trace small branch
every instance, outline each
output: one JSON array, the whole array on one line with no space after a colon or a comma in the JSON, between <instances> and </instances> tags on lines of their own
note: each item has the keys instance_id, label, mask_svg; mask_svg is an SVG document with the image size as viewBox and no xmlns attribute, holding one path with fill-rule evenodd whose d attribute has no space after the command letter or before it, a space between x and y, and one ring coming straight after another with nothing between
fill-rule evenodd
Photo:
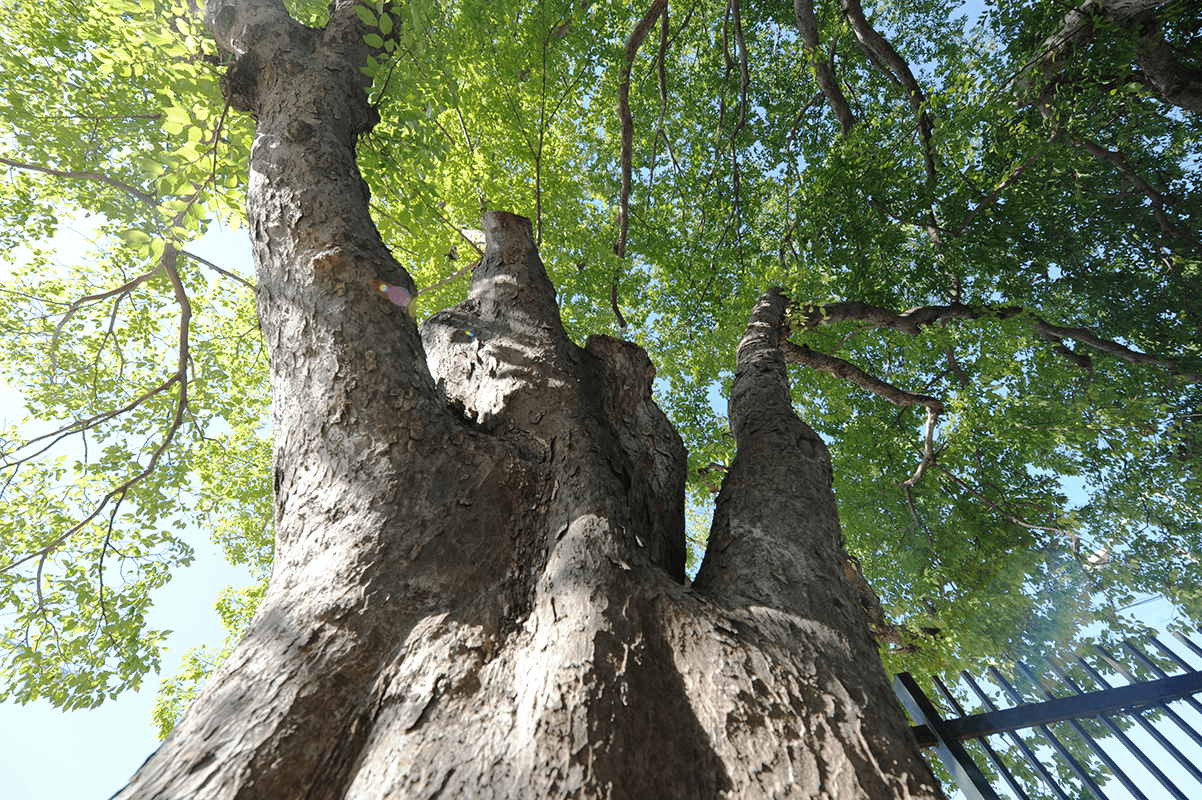
<instances>
[{"instance_id":1,"label":"small branch","mask_svg":"<svg viewBox=\"0 0 1202 800\"><path fill-rule=\"evenodd\" d=\"M442 222L459 236L462 240L473 248L479 257L483 257L484 251L478 243L470 237L467 234L463 229L451 222L448 218L444 216L434 204L428 203L425 206Z\"/></svg>"},{"instance_id":2,"label":"small branch","mask_svg":"<svg viewBox=\"0 0 1202 800\"><path fill-rule=\"evenodd\" d=\"M449 276L435 283L420 289L414 293L414 297L444 285L465 274L476 267L480 262L478 260L464 266Z\"/></svg>"},{"instance_id":3,"label":"small branch","mask_svg":"<svg viewBox=\"0 0 1202 800\"><path fill-rule=\"evenodd\" d=\"M965 387L969 386L970 382L963 369L960 367L952 349L950 347L943 349L947 359L950 371L954 374L961 386Z\"/></svg>"},{"instance_id":4,"label":"small branch","mask_svg":"<svg viewBox=\"0 0 1202 800\"><path fill-rule=\"evenodd\" d=\"M936 465L938 469L946 475L957 484L991 508L1013 523L1027 529L1057 533L1063 536L1068 534L1063 529L1051 526L1042 526L1031 524L1020 518L1011 514L999 505L989 500L982 494L953 473L941 465Z\"/></svg>"},{"instance_id":5,"label":"small branch","mask_svg":"<svg viewBox=\"0 0 1202 800\"><path fill-rule=\"evenodd\" d=\"M913 486L924 476L927 464L934 462L934 446L933 433L938 420L944 409L942 402L934 397L908 392L867 373L844 359L815 351L805 345L801 345L785 340L780 345L787 361L821 371L852 383L897 405L906 406L921 405L927 409L927 419L924 440L924 453L921 462L911 477L899 485L906 487Z\"/></svg>"},{"instance_id":6,"label":"small branch","mask_svg":"<svg viewBox=\"0 0 1202 800\"><path fill-rule=\"evenodd\" d=\"M951 235L956 235L954 232L942 227L938 226L931 215L928 215L928 219L921 223L901 216L888 207L876 201L871 201L869 205L884 213L895 221L902 224L926 230L938 244L938 236L942 234Z\"/></svg>"},{"instance_id":7,"label":"small branch","mask_svg":"<svg viewBox=\"0 0 1202 800\"><path fill-rule=\"evenodd\" d=\"M973 306L957 303L919 307L897 314L886 309L857 301L845 301L820 306L796 305L791 308L793 325L808 328L850 320L917 336L923 327L954 319L972 319L993 318L1001 320L1016 317L1057 348L1057 352L1082 368L1092 369L1088 357L1063 347L1060 340L1073 339L1102 352L1133 364L1146 364L1160 367L1190 383L1202 383L1202 375L1179 372L1179 359L1161 357L1136 351L1114 341L1102 338L1086 328L1055 326L1017 306L994 307L986 306Z\"/></svg>"},{"instance_id":8,"label":"small branch","mask_svg":"<svg viewBox=\"0 0 1202 800\"><path fill-rule=\"evenodd\" d=\"M956 238L962 235L982 209L989 205L1006 189L1010 186L1032 165L1042 156L1043 152L1039 151L1018 166L987 196L974 207L957 230L951 234Z\"/></svg>"},{"instance_id":9,"label":"small branch","mask_svg":"<svg viewBox=\"0 0 1202 800\"><path fill-rule=\"evenodd\" d=\"M1127 155L1121 150L1110 150L1095 142L1081 137L1073 136L1062 128L1056 132L1063 136L1070 142L1096 158L1112 165L1131 180L1132 184L1151 201L1153 214L1162 232L1171 237L1185 240L1196 246L1202 245L1192 233L1183 232L1170 221L1166 212L1164 197L1131 167Z\"/></svg>"},{"instance_id":10,"label":"small branch","mask_svg":"<svg viewBox=\"0 0 1202 800\"><path fill-rule=\"evenodd\" d=\"M616 275L612 282L610 296L612 310L613 310L620 326L623 329L627 328L627 323L620 310L618 304L618 280Z\"/></svg>"},{"instance_id":11,"label":"small branch","mask_svg":"<svg viewBox=\"0 0 1202 800\"><path fill-rule=\"evenodd\" d=\"M155 197L130 185L100 173L85 171L67 171L55 169L39 165L31 164L0 157L0 163L14 168L42 173L64 178L90 180L100 182L118 189L130 195L153 208L157 208L158 203Z\"/></svg>"},{"instance_id":12,"label":"small branch","mask_svg":"<svg viewBox=\"0 0 1202 800\"><path fill-rule=\"evenodd\" d=\"M49 353L52 370L57 371L55 352L60 334L63 328L75 313L82 307L87 304L101 301L114 296L125 296L138 286L156 276L162 269L162 263L153 269L139 275L122 285L111 290L79 298L70 305L53 331L49 346Z\"/></svg>"},{"instance_id":13,"label":"small branch","mask_svg":"<svg viewBox=\"0 0 1202 800\"><path fill-rule=\"evenodd\" d=\"M237 274L226 270L207 260L197 255L185 250L180 250L179 253L211 269L224 276L232 279L242 284L253 292L256 290L256 286Z\"/></svg>"}]
</instances>

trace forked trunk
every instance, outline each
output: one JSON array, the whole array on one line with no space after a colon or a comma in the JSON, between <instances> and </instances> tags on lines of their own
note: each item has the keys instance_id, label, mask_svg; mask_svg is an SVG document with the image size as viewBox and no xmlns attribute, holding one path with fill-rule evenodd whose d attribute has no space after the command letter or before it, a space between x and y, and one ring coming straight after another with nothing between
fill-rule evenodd
<instances>
[{"instance_id":1,"label":"forked trunk","mask_svg":"<svg viewBox=\"0 0 1202 800\"><path fill-rule=\"evenodd\" d=\"M507 213L485 214L486 251L466 301L417 325L377 290L381 283L414 288L370 223L366 188L354 166L354 138L372 124L357 71L364 52L355 15L336 8L326 32L305 30L265 1L210 3L205 14L219 42L237 58L226 85L232 99L259 121L251 168L249 217L258 270L258 310L269 349L275 400L276 560L269 591L247 635L120 798L510 798L927 797L940 794L888 685L862 612L843 576L839 530L825 445L793 412L779 340L787 299L773 289L756 306L741 346L730 409L739 453L724 482L705 563L691 588L683 580L685 449L651 395L654 370L644 351L630 342L593 336L583 350L567 338L527 220Z\"/></svg>"}]
</instances>

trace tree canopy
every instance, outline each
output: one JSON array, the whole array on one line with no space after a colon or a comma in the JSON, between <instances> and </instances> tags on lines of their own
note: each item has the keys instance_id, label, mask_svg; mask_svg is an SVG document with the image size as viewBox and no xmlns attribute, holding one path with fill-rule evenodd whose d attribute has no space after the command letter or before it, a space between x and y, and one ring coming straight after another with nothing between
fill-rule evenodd
<instances>
[{"instance_id":1,"label":"tree canopy","mask_svg":"<svg viewBox=\"0 0 1202 800\"><path fill-rule=\"evenodd\" d=\"M714 399L729 392L736 346L756 297L777 284L797 303L786 351L798 413L829 442L849 564L890 667L942 672L1070 643L1081 634L1118 635L1139 625L1126 606L1144 593L1169 596L1186 623L1202 620L1198 554L1202 546L1201 242L1199 5L1187 2L994 2L972 27L950 2L754 2L456 2L371 0L357 9L375 53L363 66L379 121L356 153L381 236L419 285L412 310L419 318L464 299L482 211L502 209L529 216L571 337L606 331L645 346L657 368L656 397L686 440L693 507L703 510L733 455L733 438ZM144 629L153 591L192 559L183 528L204 529L265 581L271 565L270 393L253 305L254 279L189 255L188 247L214 224L243 225L252 119L234 109L239 87L191 4L166 0L4 3L0 105L0 248L14 269L0 296L0 369L24 394L30 419L2 431L0 697L86 707L137 684L158 665L162 633ZM159 722L167 729L219 652L195 653L164 693ZM262 586L222 593L217 606L233 637L250 620ZM52 236L72 216L93 230L93 252L64 263ZM288 3L295 18L319 28L327 17L320 3Z\"/></svg>"}]
</instances>

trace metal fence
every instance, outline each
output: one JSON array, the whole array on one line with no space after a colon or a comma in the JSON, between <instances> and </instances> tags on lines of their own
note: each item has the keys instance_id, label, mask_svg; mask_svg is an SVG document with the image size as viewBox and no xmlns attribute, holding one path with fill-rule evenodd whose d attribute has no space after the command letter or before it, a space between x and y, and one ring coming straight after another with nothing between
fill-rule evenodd
<instances>
[{"instance_id":1,"label":"metal fence","mask_svg":"<svg viewBox=\"0 0 1202 800\"><path fill-rule=\"evenodd\" d=\"M922 747L932 748L968 800L998 800L999 796L985 773L1000 777L1019 800L1046 797L1062 800L1110 800L1104 788L1114 778L1137 800L1156 800L1163 797L1191 800L1202 798L1202 757L1181 752L1190 740L1202 755L1202 734L1169 703L1177 701L1202 716L1202 704L1192 696L1202 692L1202 671L1194 669L1180 654L1152 636L1140 645L1126 639L1114 653L1101 646L1073 658L1016 662L1009 678L996 668L990 668L988 678L978 679L964 672L955 692L936 676L932 682L946 711L941 711L907 672L896 676L893 688L915 722L914 730ZM1173 636L1194 656L1202 660L1202 646L1177 632ZM980 705L969 714L959 698L974 696ZM1134 763L1143 767L1141 774L1133 774ZM974 749L985 768L969 753ZM1010 707L998 708L1004 697ZM1122 678L1127 685L1111 685Z\"/></svg>"}]
</instances>

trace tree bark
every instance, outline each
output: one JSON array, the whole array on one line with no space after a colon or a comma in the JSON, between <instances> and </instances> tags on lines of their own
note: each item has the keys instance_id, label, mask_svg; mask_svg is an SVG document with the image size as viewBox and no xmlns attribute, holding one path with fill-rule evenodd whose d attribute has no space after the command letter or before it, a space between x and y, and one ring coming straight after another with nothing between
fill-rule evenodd
<instances>
[{"instance_id":1,"label":"tree bark","mask_svg":"<svg viewBox=\"0 0 1202 800\"><path fill-rule=\"evenodd\" d=\"M258 309L269 352L274 394L276 556L267 596L246 635L164 743L118 796L122 798L248 798L521 797L525 798L934 797L940 793L887 682L861 609L847 581L826 447L792 410L780 342L786 299L774 289L758 303L740 349L730 413L739 453L723 483L708 554L692 588L683 579L685 449L651 395L654 369L642 348L610 337L591 337L583 349L567 338L527 219L504 213L485 214L486 249L465 302L431 317L421 326L376 291L379 283L415 288L369 222L368 191L354 165L355 138L374 123L358 68L368 54L351 4L335 5L324 32L298 26L273 0L215 0L205 17L232 63L225 90L259 122L252 155L248 214L258 273Z\"/></svg>"}]
</instances>

